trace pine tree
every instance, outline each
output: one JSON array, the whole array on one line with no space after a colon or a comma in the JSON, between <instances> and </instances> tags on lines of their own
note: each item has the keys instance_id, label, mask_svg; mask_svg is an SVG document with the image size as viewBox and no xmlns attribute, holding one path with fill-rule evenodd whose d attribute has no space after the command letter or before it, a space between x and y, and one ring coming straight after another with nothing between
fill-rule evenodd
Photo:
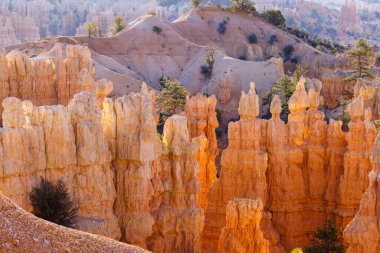
<instances>
[{"instance_id":1,"label":"pine tree","mask_svg":"<svg viewBox=\"0 0 380 253\"><path fill-rule=\"evenodd\" d=\"M112 32L114 35L125 29L127 26L127 24L125 24L123 18L119 17L116 17L114 21L113 22L115 25L114 30L113 28Z\"/></svg>"},{"instance_id":2,"label":"pine tree","mask_svg":"<svg viewBox=\"0 0 380 253\"><path fill-rule=\"evenodd\" d=\"M230 0L233 7L243 12L249 13L252 14L257 14L257 12L254 3L249 0Z\"/></svg>"},{"instance_id":3,"label":"pine tree","mask_svg":"<svg viewBox=\"0 0 380 253\"><path fill-rule=\"evenodd\" d=\"M346 252L346 247L342 243L335 224L333 221L329 220L324 224L320 227L318 227L314 233L314 237L311 240L311 246L305 248L305 253L342 253Z\"/></svg>"},{"instance_id":4,"label":"pine tree","mask_svg":"<svg viewBox=\"0 0 380 253\"><path fill-rule=\"evenodd\" d=\"M55 184L41 177L40 184L36 187L33 188L29 196L33 209L32 213L36 216L43 219L63 226L70 227L74 227L74 220L77 215L78 208L76 204L71 198L67 188L63 181L60 180Z\"/></svg>"},{"instance_id":5,"label":"pine tree","mask_svg":"<svg viewBox=\"0 0 380 253\"><path fill-rule=\"evenodd\" d=\"M163 77L162 82L161 81L163 88L160 92L156 99L157 108L159 112L164 113L168 115L173 115L178 112L183 111L186 103L186 97L190 95L189 91L184 88L178 80L171 81L168 77Z\"/></svg>"},{"instance_id":6,"label":"pine tree","mask_svg":"<svg viewBox=\"0 0 380 253\"><path fill-rule=\"evenodd\" d=\"M373 79L374 77L371 68L373 67L374 63L374 57L375 53L373 47L366 42L365 40L361 39L359 39L356 43L354 47L348 52L348 56L351 60L351 63L354 70L353 74L346 79L349 80L356 80L361 78L366 79Z\"/></svg>"}]
</instances>

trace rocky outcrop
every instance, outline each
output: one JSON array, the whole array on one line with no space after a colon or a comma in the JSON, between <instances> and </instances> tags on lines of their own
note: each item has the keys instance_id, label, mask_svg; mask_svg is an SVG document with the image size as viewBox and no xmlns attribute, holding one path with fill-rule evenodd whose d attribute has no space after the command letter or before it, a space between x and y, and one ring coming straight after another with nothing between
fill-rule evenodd
<instances>
[{"instance_id":1,"label":"rocky outcrop","mask_svg":"<svg viewBox=\"0 0 380 253\"><path fill-rule=\"evenodd\" d=\"M269 253L269 244L267 240L266 241L260 228L260 222L262 218L263 205L260 199L253 200L247 199L237 199L228 202L226 213L226 225L223 229L218 243L218 253L247 253L251 252L264 253Z\"/></svg>"},{"instance_id":2,"label":"rocky outcrop","mask_svg":"<svg viewBox=\"0 0 380 253\"><path fill-rule=\"evenodd\" d=\"M207 97L198 94L187 101L185 109L185 114L187 118L187 126L189 130L190 138L199 143L200 149L197 157L200 167L198 178L199 178L201 186L201 191L199 199L200 205L204 209L207 205L207 194L211 186L216 179L216 170L215 160L218 153L218 149L215 129L219 126L215 110L217 102L215 96Z\"/></svg>"},{"instance_id":3,"label":"rocky outcrop","mask_svg":"<svg viewBox=\"0 0 380 253\"><path fill-rule=\"evenodd\" d=\"M32 210L27 197L32 188L37 185L41 176L50 180L63 179L73 197L80 204L76 224L79 229L132 243L157 252L200 252L200 235L204 225L204 212L200 205L201 184L199 179L201 170L198 161L198 154L203 151L206 155L206 167L202 168L207 175L207 165L212 167L211 155L217 152L213 148L216 143L215 134L210 133L215 129L215 109L216 99L203 97L198 105L209 107L210 111L201 117L195 113L198 107L189 107L188 113L194 124L198 121L206 120L209 124L208 128L203 127L201 132L193 132L197 137L192 140L188 127L188 119L184 116L173 116L167 120L162 141L157 133L153 91L148 91L147 86L143 84L141 93L122 97L114 102L108 98L104 100L102 112L99 107L97 98L93 92L83 92L75 95L67 108L62 106L50 106L34 107L32 103L14 98L8 98L3 101L4 110L3 115L4 127L1 131L1 145L2 155L0 159L1 176L0 190L25 209ZM208 145L201 150L198 139L203 139Z\"/></svg>"},{"instance_id":4,"label":"rocky outcrop","mask_svg":"<svg viewBox=\"0 0 380 253\"><path fill-rule=\"evenodd\" d=\"M359 210L354 219L349 224L344 231L344 239L349 245L347 252L352 253L374 253L380 251L380 233L379 222L380 212L378 202L379 204L379 189L380 167L380 136L378 136L371 156L371 160L373 164L373 169L369 176L369 185L361 201Z\"/></svg>"},{"instance_id":5,"label":"rocky outcrop","mask_svg":"<svg viewBox=\"0 0 380 253\"><path fill-rule=\"evenodd\" d=\"M360 96L363 98L364 102L364 108L370 108L373 116L373 119L376 120L380 119L380 105L379 107L380 99L380 89L376 81L372 84L366 84L359 82L355 85L354 90L354 97L356 98Z\"/></svg>"},{"instance_id":6,"label":"rocky outcrop","mask_svg":"<svg viewBox=\"0 0 380 253\"><path fill-rule=\"evenodd\" d=\"M336 108L339 104L338 101L345 95L345 91L352 91L355 85L355 81L347 81L345 80L341 77L324 77L323 80L322 92L324 100L324 104L329 108L332 109Z\"/></svg>"},{"instance_id":7,"label":"rocky outcrop","mask_svg":"<svg viewBox=\"0 0 380 253\"><path fill-rule=\"evenodd\" d=\"M23 102L15 98L8 98L3 101L3 121L4 127L1 132L2 157L1 162L2 174L0 187L4 194L10 197L23 208L30 211L31 207L28 200L28 194L39 182L40 177L44 177L50 180L63 180L72 194L79 204L78 219L76 223L79 229L90 232L105 235L116 239L120 239L120 232L112 207L116 197L116 193L110 168L111 155L101 125L101 111L97 106L95 96L90 93L81 93L76 95L68 108L61 106L35 107L28 101Z\"/></svg>"},{"instance_id":8,"label":"rocky outcrop","mask_svg":"<svg viewBox=\"0 0 380 253\"><path fill-rule=\"evenodd\" d=\"M0 247L3 252L19 252L21 253L32 252L108 252L138 253L149 252L140 248L115 241L105 237L86 233L76 230L65 228L43 220L39 219L15 205L11 200L0 193L0 215L2 218L0 225Z\"/></svg>"},{"instance_id":9,"label":"rocky outcrop","mask_svg":"<svg viewBox=\"0 0 380 253\"><path fill-rule=\"evenodd\" d=\"M200 183L198 179L199 167L196 157L199 151L199 147L195 141L191 141L189 132L187 128L187 118L183 116L174 116L168 119L164 129L163 144L156 130L154 99L154 91L148 91L147 86L143 85L141 93L122 97L116 100L113 110L109 110L110 102L106 100L104 108L108 108L109 113L103 113L103 122L116 116L116 125L108 125L111 129L105 129L109 136L116 136L116 140L108 140L109 143L116 143L116 157L113 162L116 176L117 196L115 207L115 212L119 219L119 224L122 230L122 240L158 252L199 252L200 244L200 234L203 228L204 213L199 206Z\"/></svg>"},{"instance_id":10,"label":"rocky outcrop","mask_svg":"<svg viewBox=\"0 0 380 253\"><path fill-rule=\"evenodd\" d=\"M43 58L30 58L19 52L14 51L6 55L4 51L0 52L0 70L2 70L0 75L0 100L10 96L19 98L23 100L29 100L36 105L54 105L59 104L67 106L70 100L78 93L84 91L94 92L98 98L98 103L102 105L102 99L106 97L112 90L112 82L103 79L95 81L93 76L95 71L92 60L90 51L87 47L66 45L66 54L67 58L63 60L61 49L57 47L56 58L49 59Z\"/></svg>"},{"instance_id":11,"label":"rocky outcrop","mask_svg":"<svg viewBox=\"0 0 380 253\"><path fill-rule=\"evenodd\" d=\"M287 250L307 245L309 241L308 234L329 218L335 219L341 232L358 210L361 197L369 181L365 177L372 165L368 159L376 133L374 126L369 120L371 115L367 109L364 123L361 119L364 113L363 99L360 97L354 101L348 110L353 120L350 124L350 132L344 133L341 129L342 123L331 120L329 125L324 120L326 115L317 109L323 102L320 83L309 86L309 93L305 88L306 79L302 78L289 102L290 115L288 125L280 120L281 103L278 97L274 97L271 106L272 119L266 120L256 119L258 110L258 99L252 87L248 95L242 94L239 111L240 121L229 124L229 145L222 155L222 166L220 179L216 181L209 191L206 213L203 248L206 252L217 252L215 246L225 222L223 212L229 201L235 198L262 198L264 207L264 217L260 225L265 237L269 242L270 252L281 252L281 244ZM304 223L307 218L310 222ZM355 182L355 186L350 182Z\"/></svg>"}]
</instances>

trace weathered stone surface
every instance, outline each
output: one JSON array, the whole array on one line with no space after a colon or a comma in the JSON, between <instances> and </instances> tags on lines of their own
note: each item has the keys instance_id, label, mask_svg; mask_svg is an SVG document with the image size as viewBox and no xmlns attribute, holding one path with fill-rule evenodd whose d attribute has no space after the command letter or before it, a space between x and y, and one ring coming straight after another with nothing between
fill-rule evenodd
<instances>
[{"instance_id":1,"label":"weathered stone surface","mask_svg":"<svg viewBox=\"0 0 380 253\"><path fill-rule=\"evenodd\" d=\"M216 179L216 168L215 161L218 151L216 135L215 130L219 125L216 115L216 105L217 101L215 96L207 97L203 96L198 93L198 94L187 101L185 112L187 119L187 126L189 130L191 138L199 144L199 151L197 157L200 167L198 178L199 178L201 186L201 192L199 198L200 206L204 209L207 205L207 193L213 183Z\"/></svg>"},{"instance_id":2,"label":"weathered stone surface","mask_svg":"<svg viewBox=\"0 0 380 253\"><path fill-rule=\"evenodd\" d=\"M233 201L229 201L226 212L226 225L222 230L218 245L218 252L223 253L247 253L251 252L264 253L269 253L269 242L264 237L260 227L260 223L262 218L263 205L260 199L253 200L247 199L234 199Z\"/></svg>"},{"instance_id":3,"label":"weathered stone surface","mask_svg":"<svg viewBox=\"0 0 380 253\"><path fill-rule=\"evenodd\" d=\"M22 253L31 252L63 252L67 251L72 252L109 252L142 253L147 251L137 247L121 243L102 236L90 234L56 225L37 218L33 215L23 210L14 204L11 200L0 193L0 215L2 218L0 225L0 245L2 252L18 252Z\"/></svg>"},{"instance_id":4,"label":"weathered stone surface","mask_svg":"<svg viewBox=\"0 0 380 253\"><path fill-rule=\"evenodd\" d=\"M363 99L359 98L354 101L348 110L352 118L349 133L344 133L341 129L342 123L332 120L329 125L325 121L325 115L317 108L324 102L320 95L321 87L318 83L309 84L309 93L305 88L306 79L302 78L289 102L290 115L288 125L280 120L281 103L276 95L273 100L271 106L272 119L267 121L256 118L258 110L257 97L252 86L249 95L243 94L240 103L240 121L229 124L229 147L223 152L221 175L220 179L216 181L209 191L206 213L203 248L206 252L217 252L215 246L225 222L223 211L229 201L235 198L262 198L264 206L264 214L261 226L264 236L269 242L269 252L280 252L284 250L281 245L287 250L309 244L309 233L329 218L333 218L337 222L340 232L354 216L359 207L359 202L368 182L365 176L371 167L368 157L372 150L371 146L377 133L370 119L371 114L367 111L364 123L361 119L364 113Z\"/></svg>"},{"instance_id":5,"label":"weathered stone surface","mask_svg":"<svg viewBox=\"0 0 380 253\"><path fill-rule=\"evenodd\" d=\"M380 167L380 134L376 140L373 151L371 156L371 160L373 164L373 169L369 175L369 185L361 200L360 207L358 212L355 217L344 230L344 238L349 244L348 253L374 253L380 251L380 233L379 222L380 212L378 202L379 204L379 189Z\"/></svg>"}]
</instances>

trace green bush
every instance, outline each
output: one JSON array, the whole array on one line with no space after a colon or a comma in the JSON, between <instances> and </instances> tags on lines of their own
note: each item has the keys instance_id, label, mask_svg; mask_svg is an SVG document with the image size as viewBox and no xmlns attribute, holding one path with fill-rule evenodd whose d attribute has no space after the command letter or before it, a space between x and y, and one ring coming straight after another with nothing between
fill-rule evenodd
<instances>
[{"instance_id":1,"label":"green bush","mask_svg":"<svg viewBox=\"0 0 380 253\"><path fill-rule=\"evenodd\" d=\"M31 193L29 194L29 198L33 209L32 212L34 215L40 218L63 226L70 227L74 227L74 220L77 215L78 206L72 199L66 186L63 181L60 180L55 184L41 177L40 184L32 189Z\"/></svg>"},{"instance_id":2,"label":"green bush","mask_svg":"<svg viewBox=\"0 0 380 253\"><path fill-rule=\"evenodd\" d=\"M163 29L161 27L157 26L153 26L152 29L152 31L159 35L160 35Z\"/></svg>"},{"instance_id":3,"label":"green bush","mask_svg":"<svg viewBox=\"0 0 380 253\"><path fill-rule=\"evenodd\" d=\"M250 44L257 44L258 40L256 35L253 33L252 33L247 37L249 38L247 38Z\"/></svg>"},{"instance_id":4,"label":"green bush","mask_svg":"<svg viewBox=\"0 0 380 253\"><path fill-rule=\"evenodd\" d=\"M251 14L257 14L257 12L254 3L249 0L231 0L231 3L233 7L243 12Z\"/></svg>"},{"instance_id":5,"label":"green bush","mask_svg":"<svg viewBox=\"0 0 380 253\"><path fill-rule=\"evenodd\" d=\"M304 252L307 253L342 253L346 252L346 248L343 244L341 239L338 233L337 227L333 221L329 220L324 224L320 227L317 228L311 241L311 246L305 248Z\"/></svg>"},{"instance_id":6,"label":"green bush","mask_svg":"<svg viewBox=\"0 0 380 253\"><path fill-rule=\"evenodd\" d=\"M262 15L266 21L267 20L270 23L278 27L284 27L285 25L286 20L284 16L282 14L280 10L266 10L268 11L264 11Z\"/></svg>"}]
</instances>

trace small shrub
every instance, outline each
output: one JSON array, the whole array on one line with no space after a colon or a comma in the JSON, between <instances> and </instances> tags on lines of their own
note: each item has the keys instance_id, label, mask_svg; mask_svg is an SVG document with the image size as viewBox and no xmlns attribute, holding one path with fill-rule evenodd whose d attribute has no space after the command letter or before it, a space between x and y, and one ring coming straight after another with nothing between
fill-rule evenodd
<instances>
[{"instance_id":1,"label":"small shrub","mask_svg":"<svg viewBox=\"0 0 380 253\"><path fill-rule=\"evenodd\" d=\"M283 48L285 58L288 58L293 54L294 50L295 50L293 45L291 44L289 44L285 46L284 49Z\"/></svg>"},{"instance_id":2,"label":"small shrub","mask_svg":"<svg viewBox=\"0 0 380 253\"><path fill-rule=\"evenodd\" d=\"M198 7L200 4L202 0L192 0L192 6L194 7Z\"/></svg>"},{"instance_id":3,"label":"small shrub","mask_svg":"<svg viewBox=\"0 0 380 253\"><path fill-rule=\"evenodd\" d=\"M207 79L211 77L213 72L213 68L215 60L214 57L214 52L213 50L209 50L205 57L205 64L207 65L202 65L200 71L203 76L204 74L205 79Z\"/></svg>"},{"instance_id":4,"label":"small shrub","mask_svg":"<svg viewBox=\"0 0 380 253\"><path fill-rule=\"evenodd\" d=\"M127 24L125 24L123 18L121 17L117 17L113 22L115 26L112 30L112 32L114 35L125 29L127 26Z\"/></svg>"},{"instance_id":5,"label":"small shrub","mask_svg":"<svg viewBox=\"0 0 380 253\"><path fill-rule=\"evenodd\" d=\"M251 14L257 14L257 12L254 3L249 0L231 0L231 3L233 7L243 12Z\"/></svg>"},{"instance_id":6,"label":"small shrub","mask_svg":"<svg viewBox=\"0 0 380 253\"><path fill-rule=\"evenodd\" d=\"M158 26L153 26L152 29L152 31L159 35L161 34L162 30L162 28Z\"/></svg>"},{"instance_id":7,"label":"small shrub","mask_svg":"<svg viewBox=\"0 0 380 253\"><path fill-rule=\"evenodd\" d=\"M278 27L284 27L286 19L285 18L282 14L280 10L268 10L264 11L262 15L263 15L264 19L268 22Z\"/></svg>"},{"instance_id":8,"label":"small shrub","mask_svg":"<svg viewBox=\"0 0 380 253\"><path fill-rule=\"evenodd\" d=\"M246 61L246 56L244 55L242 55L238 58L241 60Z\"/></svg>"},{"instance_id":9,"label":"small shrub","mask_svg":"<svg viewBox=\"0 0 380 253\"><path fill-rule=\"evenodd\" d=\"M157 14L154 10L150 10L149 12L148 10L148 15L153 16L157 16Z\"/></svg>"},{"instance_id":10,"label":"small shrub","mask_svg":"<svg viewBox=\"0 0 380 253\"><path fill-rule=\"evenodd\" d=\"M219 23L218 29L218 33L223 35L223 33L224 35L227 29L226 24L227 26L227 22L228 21L224 20L223 21Z\"/></svg>"},{"instance_id":11,"label":"small shrub","mask_svg":"<svg viewBox=\"0 0 380 253\"><path fill-rule=\"evenodd\" d=\"M74 220L77 215L78 207L76 203L71 199L69 192L64 182L60 180L55 184L41 177L40 184L36 187L34 187L29 195L30 200L33 208L32 213L36 216L43 219L63 226L70 227L74 227Z\"/></svg>"},{"instance_id":12,"label":"small shrub","mask_svg":"<svg viewBox=\"0 0 380 253\"><path fill-rule=\"evenodd\" d=\"M276 35L272 35L268 41L269 44L272 45L277 42L278 42L278 39Z\"/></svg>"},{"instance_id":13,"label":"small shrub","mask_svg":"<svg viewBox=\"0 0 380 253\"><path fill-rule=\"evenodd\" d=\"M250 44L257 44L258 40L256 35L253 33L252 33L247 37L249 38L247 38Z\"/></svg>"}]
</instances>

